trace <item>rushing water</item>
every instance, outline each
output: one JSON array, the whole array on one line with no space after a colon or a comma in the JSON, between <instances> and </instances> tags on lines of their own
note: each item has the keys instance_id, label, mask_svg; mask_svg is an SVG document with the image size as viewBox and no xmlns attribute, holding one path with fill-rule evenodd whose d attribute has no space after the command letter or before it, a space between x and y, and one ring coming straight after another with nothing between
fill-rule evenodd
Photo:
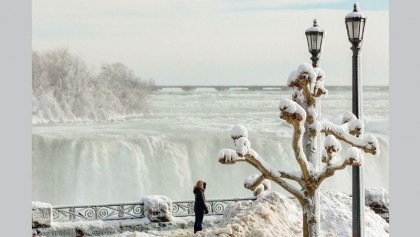
<instances>
[{"instance_id":1,"label":"rushing water","mask_svg":"<svg viewBox=\"0 0 420 237\"><path fill-rule=\"evenodd\" d=\"M33 126L33 192L33 199L54 204L78 204L134 201L145 195L152 194L163 194L174 200L192 199L192 187L197 179L204 179L208 184L206 198L224 198L250 196L251 192L242 187L245 177L258 172L248 164L222 165L216 161L218 152L221 148L234 148L230 135L231 125L242 124L248 128L252 148L261 154L263 158L281 170L290 171L298 169L291 146L292 128L286 123L279 120L278 103L281 98L290 98L291 91L259 91L233 90L221 92L213 90L200 90L186 92L174 89L154 92L151 99L151 113L134 119L105 123L84 123L38 124ZM389 187L389 159L388 154L389 98L388 89L376 87L364 90L364 118L366 126L366 132L377 136L380 144L381 154L377 156L365 155L365 187ZM347 89L330 91L329 97L322 101L323 118L336 121L343 112L351 110L351 91ZM347 168L326 181L322 187L351 192L351 169ZM282 190L276 185L272 185L275 190Z\"/></svg>"}]
</instances>

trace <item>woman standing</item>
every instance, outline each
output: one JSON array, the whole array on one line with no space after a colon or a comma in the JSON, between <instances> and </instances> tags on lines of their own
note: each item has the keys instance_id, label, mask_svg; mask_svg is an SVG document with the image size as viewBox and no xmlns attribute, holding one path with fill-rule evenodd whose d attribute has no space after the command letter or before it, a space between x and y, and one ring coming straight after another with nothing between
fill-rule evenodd
<instances>
[{"instance_id":1,"label":"woman standing","mask_svg":"<svg viewBox=\"0 0 420 237\"><path fill-rule=\"evenodd\" d=\"M201 180L199 180L194 187L193 192L195 196L194 210L195 214L194 233L195 233L202 230L202 225L204 214L208 214L208 209L205 203L205 197L204 192L206 185L206 183Z\"/></svg>"}]
</instances>

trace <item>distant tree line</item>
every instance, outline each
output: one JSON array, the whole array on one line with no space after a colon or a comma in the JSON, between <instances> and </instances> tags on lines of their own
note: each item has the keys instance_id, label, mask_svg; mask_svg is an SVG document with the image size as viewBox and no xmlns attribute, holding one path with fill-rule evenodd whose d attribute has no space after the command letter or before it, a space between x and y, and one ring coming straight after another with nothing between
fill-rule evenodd
<instances>
[{"instance_id":1,"label":"distant tree line","mask_svg":"<svg viewBox=\"0 0 420 237\"><path fill-rule=\"evenodd\" d=\"M124 118L128 116L135 116L148 110L148 99L150 83L145 81L134 75L133 71L123 64L119 63L103 64L98 72L95 72L87 66L85 62L79 57L71 54L67 49L60 48L41 53L33 50L32 59L33 123L63 122L86 121L104 121Z\"/></svg>"}]
</instances>

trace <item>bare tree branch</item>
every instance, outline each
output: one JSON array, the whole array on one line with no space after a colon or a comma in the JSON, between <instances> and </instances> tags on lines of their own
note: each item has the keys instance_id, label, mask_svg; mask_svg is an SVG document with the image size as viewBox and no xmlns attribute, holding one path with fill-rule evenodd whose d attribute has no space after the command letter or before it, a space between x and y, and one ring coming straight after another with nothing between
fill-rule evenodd
<instances>
[{"instance_id":1,"label":"bare tree branch","mask_svg":"<svg viewBox=\"0 0 420 237\"><path fill-rule=\"evenodd\" d=\"M335 171L344 169L345 168L349 165L351 165L351 163L349 160L345 159L340 162L337 162L333 164L329 165L327 165L324 169L319 175L317 179L318 179L318 187L325 179L334 175Z\"/></svg>"},{"instance_id":2,"label":"bare tree branch","mask_svg":"<svg viewBox=\"0 0 420 237\"><path fill-rule=\"evenodd\" d=\"M275 169L271 167L271 165L261 158L258 153L251 149L249 153L245 155L246 159L246 161L255 167L261 172L264 177L271 180L275 182L295 196L298 200L303 200L304 194L299 190L281 178L281 174Z\"/></svg>"},{"instance_id":3,"label":"bare tree branch","mask_svg":"<svg viewBox=\"0 0 420 237\"><path fill-rule=\"evenodd\" d=\"M280 118L283 119L290 124L293 125L294 130L293 137L292 145L295 155L295 157L301 169L305 182L309 181L310 179L309 167L306 156L303 150L302 140L303 138L303 133L305 129L301 123L305 120L306 114L302 107L295 102L289 100L283 105L282 103L280 106ZM292 113L288 112L288 106L297 106L296 110ZM292 102L294 104L286 104Z\"/></svg>"},{"instance_id":4,"label":"bare tree branch","mask_svg":"<svg viewBox=\"0 0 420 237\"><path fill-rule=\"evenodd\" d=\"M245 157L239 157L236 152L235 150L229 149L223 149L219 151L218 157L218 161L222 164L234 164L239 161L245 161Z\"/></svg>"},{"instance_id":5,"label":"bare tree branch","mask_svg":"<svg viewBox=\"0 0 420 237\"><path fill-rule=\"evenodd\" d=\"M321 132L326 134L335 136L338 139L348 143L349 144L355 147L362 149L364 152L369 153L375 155L379 147L378 142L375 137L371 136L363 137L365 138L360 138L353 136L345 130L342 126L336 125L328 121L323 121L321 124Z\"/></svg>"},{"instance_id":6,"label":"bare tree branch","mask_svg":"<svg viewBox=\"0 0 420 237\"><path fill-rule=\"evenodd\" d=\"M245 187L253 191L255 190L255 188L262 184L265 179L266 181L266 179L262 173L255 181L251 186Z\"/></svg>"},{"instance_id":7,"label":"bare tree branch","mask_svg":"<svg viewBox=\"0 0 420 237\"><path fill-rule=\"evenodd\" d=\"M306 79L307 75L305 74L303 74L299 76L299 81L301 84L301 88L302 86L303 93L306 99L308 107L314 106L315 104L315 99L312 95L308 87L308 82L310 82Z\"/></svg>"},{"instance_id":8,"label":"bare tree branch","mask_svg":"<svg viewBox=\"0 0 420 237\"><path fill-rule=\"evenodd\" d=\"M288 173L283 171L279 171L280 175L281 173L281 178L287 179L295 181L301 185L303 187L305 186L304 179L303 181L302 173L301 173L298 175L294 173Z\"/></svg>"}]
</instances>

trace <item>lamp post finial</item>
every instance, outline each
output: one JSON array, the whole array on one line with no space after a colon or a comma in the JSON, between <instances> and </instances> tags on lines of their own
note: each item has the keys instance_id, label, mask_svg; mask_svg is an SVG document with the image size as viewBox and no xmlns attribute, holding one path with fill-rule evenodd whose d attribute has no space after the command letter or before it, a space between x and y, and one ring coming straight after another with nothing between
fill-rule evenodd
<instances>
[{"instance_id":1,"label":"lamp post finial","mask_svg":"<svg viewBox=\"0 0 420 237\"><path fill-rule=\"evenodd\" d=\"M314 27L319 26L318 21L318 20L319 19L315 18L314 17L313 24Z\"/></svg>"},{"instance_id":2,"label":"lamp post finial","mask_svg":"<svg viewBox=\"0 0 420 237\"><path fill-rule=\"evenodd\" d=\"M353 12L359 12L360 10L359 3L357 0L354 4L354 7Z\"/></svg>"}]
</instances>

